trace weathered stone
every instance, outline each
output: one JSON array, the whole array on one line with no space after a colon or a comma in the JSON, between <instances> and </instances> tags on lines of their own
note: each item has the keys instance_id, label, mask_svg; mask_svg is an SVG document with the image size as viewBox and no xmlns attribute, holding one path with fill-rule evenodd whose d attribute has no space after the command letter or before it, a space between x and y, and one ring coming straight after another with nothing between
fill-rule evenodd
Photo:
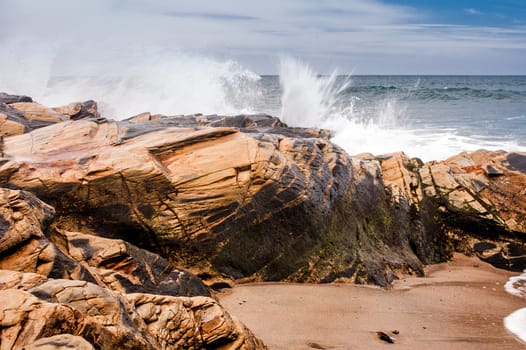
<instances>
[{"instance_id":1,"label":"weathered stone","mask_svg":"<svg viewBox=\"0 0 526 350\"><path fill-rule=\"evenodd\" d=\"M15 289L28 290L47 281L46 277L42 275L34 273L25 273L16 271L8 270L0 270L0 290L11 289Z\"/></svg>"},{"instance_id":2,"label":"weathered stone","mask_svg":"<svg viewBox=\"0 0 526 350\"><path fill-rule=\"evenodd\" d=\"M80 312L66 305L45 302L32 295L27 291L11 289L0 290L0 337L2 349L10 349L19 348L32 343L37 339L52 336L57 334L66 333L79 334L82 328L82 321L83 317Z\"/></svg>"},{"instance_id":3,"label":"weathered stone","mask_svg":"<svg viewBox=\"0 0 526 350\"><path fill-rule=\"evenodd\" d=\"M47 229L55 210L26 191L0 189L0 269L7 269L24 272L31 272L54 278L69 278L95 282L107 288L125 293L142 292L169 295L188 296L199 295L208 296L209 292L199 278L187 272L175 269L169 262L157 255L141 249L121 240L113 240L82 233L62 232ZM49 231L52 242L44 235L43 230Z\"/></svg>"},{"instance_id":4,"label":"weathered stone","mask_svg":"<svg viewBox=\"0 0 526 350\"><path fill-rule=\"evenodd\" d=\"M85 267L97 280L99 284L112 290L124 293L134 293L138 292L177 296L193 296L197 295L208 296L209 292L199 278L185 271L177 270L166 260L157 255L134 246L122 240L114 240L76 232L61 232L55 231L52 236L52 240L66 255Z\"/></svg>"},{"instance_id":5,"label":"weathered stone","mask_svg":"<svg viewBox=\"0 0 526 350\"><path fill-rule=\"evenodd\" d=\"M142 294L130 294L126 297L133 305L146 324L151 334L155 334L158 342L164 349L199 348L215 348L227 343L229 349L261 349L265 348L262 342L253 336L239 321L227 314L221 306L213 299L204 297L185 298Z\"/></svg>"},{"instance_id":6,"label":"weathered stone","mask_svg":"<svg viewBox=\"0 0 526 350\"><path fill-rule=\"evenodd\" d=\"M0 103L0 136L4 137L22 134L31 130L29 123L25 118L22 112L6 104Z\"/></svg>"},{"instance_id":7,"label":"weathered stone","mask_svg":"<svg viewBox=\"0 0 526 350\"><path fill-rule=\"evenodd\" d=\"M69 119L69 117L56 112L53 110L37 103L33 102L18 102L16 103L11 103L10 106L22 112L24 116L24 118L28 121L31 128L35 129L61 122L65 121Z\"/></svg>"},{"instance_id":8,"label":"weathered stone","mask_svg":"<svg viewBox=\"0 0 526 350\"><path fill-rule=\"evenodd\" d=\"M63 115L69 116L71 120L76 120L88 118L100 118L100 114L97 109L97 104L94 100L90 100L83 102L77 102L69 104L65 106L52 108L53 110Z\"/></svg>"},{"instance_id":9,"label":"weathered stone","mask_svg":"<svg viewBox=\"0 0 526 350\"><path fill-rule=\"evenodd\" d=\"M2 92L0 92L0 104L5 103L3 104L8 104L22 102L34 102L32 101L31 97L19 95L12 95Z\"/></svg>"},{"instance_id":10,"label":"weathered stone","mask_svg":"<svg viewBox=\"0 0 526 350\"><path fill-rule=\"evenodd\" d=\"M23 347L22 350L65 350L69 349L76 350L96 350L93 346L83 338L79 336L75 336L70 334L62 334L49 337L41 338L34 342L30 344Z\"/></svg>"},{"instance_id":11,"label":"weathered stone","mask_svg":"<svg viewBox=\"0 0 526 350\"><path fill-rule=\"evenodd\" d=\"M26 290L19 289L28 285L17 281L35 281L33 274L12 274L0 270L0 275L10 280L8 289L0 290L0 338L2 348L49 349L85 348L110 349L189 349L220 348L256 350L267 348L250 331L227 313L215 300L205 297L186 297L160 296L148 294L135 294L123 295L84 281L52 279L41 281L33 287Z\"/></svg>"},{"instance_id":12,"label":"weathered stone","mask_svg":"<svg viewBox=\"0 0 526 350\"><path fill-rule=\"evenodd\" d=\"M50 280L29 290L29 292L45 302L61 305L66 305L83 315L83 326L80 332L72 333L76 335L79 334L89 339L91 344L96 344L102 348L136 348L153 349L157 347L150 334L146 332L144 323L132 310L123 296L88 282L68 280Z\"/></svg>"},{"instance_id":13,"label":"weathered stone","mask_svg":"<svg viewBox=\"0 0 526 350\"><path fill-rule=\"evenodd\" d=\"M313 129L289 128L278 119L263 115L227 117L202 115L167 117L145 114L122 122L95 119L65 122L4 140L4 156L7 161L0 167L0 178L5 178L3 185L30 190L55 207L58 213L54 225L56 232L82 232L114 239L119 238L162 255L175 264L207 273L211 279L218 275L255 280L280 280L326 282L340 280L387 285L400 272L422 273L422 264L446 260L452 252L456 239L447 238L451 232L488 235L492 232L524 232L523 208L512 214L495 206L498 201L509 201L512 193L494 186L521 187L521 156L479 152L459 154L445 161L425 164L401 154L379 156L365 155L353 158L328 141L330 133ZM488 177L483 168L486 163L503 173L497 177ZM514 198L521 195L521 190L514 190ZM70 107L73 114L79 107Z\"/></svg>"}]
</instances>

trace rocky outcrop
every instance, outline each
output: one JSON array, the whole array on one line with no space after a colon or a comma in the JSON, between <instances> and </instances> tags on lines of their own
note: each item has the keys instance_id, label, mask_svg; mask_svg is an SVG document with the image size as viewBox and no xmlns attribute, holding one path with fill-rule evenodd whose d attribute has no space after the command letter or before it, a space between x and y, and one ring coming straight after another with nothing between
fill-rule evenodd
<instances>
[{"instance_id":1,"label":"rocky outcrop","mask_svg":"<svg viewBox=\"0 0 526 350\"><path fill-rule=\"evenodd\" d=\"M229 286L233 281L280 280L284 281L372 283L387 286L402 273L423 274L423 265L447 260L455 250L478 256L501 267L524 270L526 219L526 154L482 151L460 154L442 162L423 163L402 153L380 155L363 154L351 157L331 142L329 131L288 127L278 119L264 115L227 117L195 115L170 117L145 113L121 122L100 118L93 100L50 109L22 96L0 94L1 157L0 162L0 327L2 348L43 348L56 346L95 348L201 348L264 349L263 343L212 299L206 286L195 274L217 288Z\"/></svg>"},{"instance_id":2,"label":"rocky outcrop","mask_svg":"<svg viewBox=\"0 0 526 350\"><path fill-rule=\"evenodd\" d=\"M0 189L0 216L2 232L0 239L0 269L35 273L52 278L63 278L89 281L118 292L127 293L140 292L179 296L209 295L207 288L197 277L185 271L177 270L166 260L154 254L119 240L112 240L78 232L64 232L48 227L53 218L54 209L27 192L18 190Z\"/></svg>"},{"instance_id":3,"label":"rocky outcrop","mask_svg":"<svg viewBox=\"0 0 526 350\"><path fill-rule=\"evenodd\" d=\"M0 189L0 211L1 225L0 238L0 332L1 348L52 348L61 344L60 348L83 348L112 349L116 348L139 349L219 348L219 344L234 349L264 349L264 345L245 327L208 296L209 292L200 280L187 272L174 269L165 259L122 241L107 239L77 232L61 232L49 227L54 213L53 209L28 192L18 190ZM161 310L174 310L177 305L179 312L162 311L162 315L154 315Z\"/></svg>"},{"instance_id":4,"label":"rocky outcrop","mask_svg":"<svg viewBox=\"0 0 526 350\"><path fill-rule=\"evenodd\" d=\"M387 286L400 272L423 274L422 265L447 260L454 249L462 249L458 235L469 237L486 234L500 241L504 237L519 237L524 231L524 198L505 191L499 183L520 189L525 173L499 157L520 159L524 155L481 152L460 155L447 161L424 164L401 154L379 156L365 155L351 157L329 141L330 133L320 130L289 128L277 119L264 115L228 117L195 115L174 117L152 116L147 113L121 122L96 118L62 122L21 135L5 138L3 146L4 162L0 169L2 186L27 190L53 206L57 213L53 225L55 241L64 241L80 232L124 241L159 254L175 265L192 269L203 277L226 276L234 279L324 282L349 281ZM516 201L517 213L511 213L503 203ZM72 244L61 243L63 252Z\"/></svg>"},{"instance_id":5,"label":"rocky outcrop","mask_svg":"<svg viewBox=\"0 0 526 350\"><path fill-rule=\"evenodd\" d=\"M10 136L23 134L39 128L69 120L75 120L89 118L98 119L100 115L97 110L97 106L96 102L91 100L83 102L72 103L66 106L51 108L46 107L33 101L30 97L24 96L11 95L4 93L0 93L0 136Z\"/></svg>"},{"instance_id":6,"label":"rocky outcrop","mask_svg":"<svg viewBox=\"0 0 526 350\"><path fill-rule=\"evenodd\" d=\"M159 253L176 265L200 270L212 274L225 274L233 278L249 277L262 280L329 281L342 277L386 285L395 277L395 270L422 272L422 266L403 231L393 232L395 221L386 219L391 214L378 163L348 157L346 153L328 140L328 133L314 130L286 128L278 119L265 116L228 118L194 116L183 118L165 118L159 121L123 122L81 120L64 122L4 140L4 151L6 162L0 169L5 186L26 189L54 206L58 214L54 224L60 231L91 232L111 238L119 238ZM181 121L184 127L172 126Z\"/></svg>"},{"instance_id":7,"label":"rocky outcrop","mask_svg":"<svg viewBox=\"0 0 526 350\"><path fill-rule=\"evenodd\" d=\"M50 279L48 280L36 279L34 275L4 271L0 270L1 281L0 300L0 338L4 349L21 348L31 349L61 343L61 348L81 346L88 349L93 346L99 349L179 349L183 348L208 349L227 347L231 349L261 349L265 346L258 340L241 324L225 312L214 299L206 297L184 297L162 296L147 294L120 294L90 283L82 281Z\"/></svg>"}]
</instances>

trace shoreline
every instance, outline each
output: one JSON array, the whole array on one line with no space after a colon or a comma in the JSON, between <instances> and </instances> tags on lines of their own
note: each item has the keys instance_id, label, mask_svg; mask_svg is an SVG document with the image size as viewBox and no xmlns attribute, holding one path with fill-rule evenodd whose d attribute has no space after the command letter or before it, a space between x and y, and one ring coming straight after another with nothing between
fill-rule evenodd
<instances>
[{"instance_id":1,"label":"shoreline","mask_svg":"<svg viewBox=\"0 0 526 350\"><path fill-rule=\"evenodd\" d=\"M452 261L426 267L426 277L407 276L395 282L392 289L387 290L376 287L341 284L316 285L312 284L260 283L237 285L232 289L217 295L220 302L231 314L239 318L245 324L272 349L369 349L392 345L378 339L376 331L382 331L396 338L396 349L411 349L424 348L428 350L443 349L526 349L526 345L504 328L504 318L513 312L526 306L526 300L507 293L504 289L504 283L517 273L498 269L473 257L455 254ZM391 334L396 330L399 334Z\"/></svg>"}]
</instances>

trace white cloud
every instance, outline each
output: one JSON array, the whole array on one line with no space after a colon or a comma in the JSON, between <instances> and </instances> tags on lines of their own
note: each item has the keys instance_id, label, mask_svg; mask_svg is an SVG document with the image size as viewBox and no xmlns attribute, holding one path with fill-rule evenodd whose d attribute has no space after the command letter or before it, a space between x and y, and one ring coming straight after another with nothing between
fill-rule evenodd
<instances>
[{"instance_id":1,"label":"white cloud","mask_svg":"<svg viewBox=\"0 0 526 350\"><path fill-rule=\"evenodd\" d=\"M478 10L474 8L466 8L465 7L464 12L471 15L482 15L483 13Z\"/></svg>"},{"instance_id":2,"label":"white cloud","mask_svg":"<svg viewBox=\"0 0 526 350\"><path fill-rule=\"evenodd\" d=\"M276 58L283 53L298 56L309 62L313 61L316 69L325 72L337 64L344 70L371 73L386 69L396 72L429 72L431 61L436 63L433 73L446 72L461 65L471 70L465 73L482 73L488 66L487 60L480 57L498 57L498 62L488 65L493 69L502 69L500 62L526 60L525 27L506 28L475 26L435 25L426 24L427 17L413 8L389 4L374 0L269 0L262 2L235 0L178 0L99 0L83 1L61 0L0 0L0 22L4 23L0 38L0 45L9 41L21 42L19 38L25 38L39 45L53 44L57 49L54 70L93 70L100 66L124 69L128 61L138 60L154 48L161 50L181 49L223 58L233 58L261 73L274 73ZM477 9L467 7L466 13L481 14ZM506 69L519 69L520 65L508 65ZM526 72L523 64L521 74ZM415 62L408 63L408 57Z\"/></svg>"}]
</instances>

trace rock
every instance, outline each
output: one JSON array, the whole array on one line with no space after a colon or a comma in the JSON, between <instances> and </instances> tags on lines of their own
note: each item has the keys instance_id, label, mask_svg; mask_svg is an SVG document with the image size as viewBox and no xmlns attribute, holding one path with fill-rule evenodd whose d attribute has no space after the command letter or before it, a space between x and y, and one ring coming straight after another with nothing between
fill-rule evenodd
<instances>
[{"instance_id":1,"label":"rock","mask_svg":"<svg viewBox=\"0 0 526 350\"><path fill-rule=\"evenodd\" d=\"M28 121L31 128L35 129L61 122L68 120L69 118L66 116L56 112L53 110L44 106L34 102L19 102L15 103L11 103L9 106L23 112L24 118Z\"/></svg>"},{"instance_id":2,"label":"rock","mask_svg":"<svg viewBox=\"0 0 526 350\"><path fill-rule=\"evenodd\" d=\"M94 282L93 276L82 266L66 256L51 243L44 234L43 230L47 228L54 216L54 209L26 191L14 190L0 188L0 269L34 273L54 278L67 278L80 279Z\"/></svg>"},{"instance_id":3,"label":"rock","mask_svg":"<svg viewBox=\"0 0 526 350\"><path fill-rule=\"evenodd\" d=\"M28 290L47 281L46 277L42 275L34 273L25 273L16 271L8 270L0 270L0 290L11 289L15 289Z\"/></svg>"},{"instance_id":4,"label":"rock","mask_svg":"<svg viewBox=\"0 0 526 350\"><path fill-rule=\"evenodd\" d=\"M399 153L351 157L328 140L330 132L288 127L277 119L264 115L242 115L234 117L196 115L171 117L144 114L121 122L98 119L69 120L24 134L5 138L3 148L5 161L0 167L1 185L29 190L54 207L57 212L53 227L56 232L80 233L122 240L165 257L171 264L210 274L210 279L226 277L232 279L371 283L387 286L401 273L423 274L423 265L447 260L455 249L465 251L477 235L498 238L525 233L524 173L520 171L522 155L482 151L460 154L442 162L423 163ZM487 163L503 175L487 176ZM70 243L58 245L67 256ZM510 202L519 203L513 209L507 210ZM79 107L70 107L72 115Z\"/></svg>"},{"instance_id":5,"label":"rock","mask_svg":"<svg viewBox=\"0 0 526 350\"><path fill-rule=\"evenodd\" d=\"M69 120L88 119L90 118L95 120L100 119L100 115L98 111L96 102L91 100L83 102L72 103L65 106L53 108L49 108L34 102L30 97L9 95L0 92L0 136L10 136L23 134L39 128Z\"/></svg>"},{"instance_id":6,"label":"rock","mask_svg":"<svg viewBox=\"0 0 526 350\"><path fill-rule=\"evenodd\" d=\"M32 102L34 101L30 98L32 97L17 95L12 95L2 92L0 92L0 104L9 104L21 102Z\"/></svg>"},{"instance_id":7,"label":"rock","mask_svg":"<svg viewBox=\"0 0 526 350\"><path fill-rule=\"evenodd\" d=\"M31 130L29 123L25 118L22 112L8 105L0 103L0 136L4 137L22 134Z\"/></svg>"},{"instance_id":8,"label":"rock","mask_svg":"<svg viewBox=\"0 0 526 350\"><path fill-rule=\"evenodd\" d=\"M29 290L31 294L46 302L58 305L66 305L82 315L79 325L83 325L81 329L73 332L64 332L76 335L81 335L89 340L91 344L96 344L101 348L133 348L154 349L158 346L146 330L143 321L133 311L124 297L114 292L85 281L61 280L50 280Z\"/></svg>"},{"instance_id":9,"label":"rock","mask_svg":"<svg viewBox=\"0 0 526 350\"><path fill-rule=\"evenodd\" d=\"M53 218L54 210L30 193L18 190L0 189L0 268L9 270L0 270L0 339L6 348L69 348L94 346L98 349L131 348L148 349L190 347L196 344L230 344L232 349L264 349L264 345L243 325L231 317L212 299L205 297L187 297L183 295L209 295L207 288L197 277L186 272L177 270L167 261L156 255L119 240L113 240L76 232L58 232L48 225ZM188 310L171 320L179 325L178 329L168 334L165 329L152 327L152 318L148 318L148 326L129 301L128 296L135 302L139 298L148 299L147 304L153 309L159 309L164 302L180 305L190 305ZM156 339L164 340L167 336L176 346L161 346ZM170 295L163 299L162 295L144 294L126 294L130 292L146 292ZM182 334L192 334L195 338L181 338ZM58 341L55 334L67 334ZM81 341L76 336L82 336L86 341Z\"/></svg>"},{"instance_id":10,"label":"rock","mask_svg":"<svg viewBox=\"0 0 526 350\"><path fill-rule=\"evenodd\" d=\"M61 232L55 231L52 236L52 240L66 255L85 267L97 280L99 284L112 290L124 293L134 293L138 292L176 296L210 296L208 290L199 278L187 272L175 269L168 261L155 254L136 247L122 240L114 240L76 232Z\"/></svg>"},{"instance_id":11,"label":"rock","mask_svg":"<svg viewBox=\"0 0 526 350\"><path fill-rule=\"evenodd\" d=\"M79 336L75 336L70 334L62 334L49 337L41 338L34 342L30 344L23 347L22 350L65 350L69 349L82 350L96 350L93 346L83 338Z\"/></svg>"},{"instance_id":12,"label":"rock","mask_svg":"<svg viewBox=\"0 0 526 350\"><path fill-rule=\"evenodd\" d=\"M63 333L70 333L79 334L82 327L82 321L83 317L81 313L66 305L50 303L44 302L26 291L10 289L0 291L0 336L2 348L8 349L19 348L32 343L38 339L52 336Z\"/></svg>"},{"instance_id":13,"label":"rock","mask_svg":"<svg viewBox=\"0 0 526 350\"><path fill-rule=\"evenodd\" d=\"M307 129L287 128L275 118L264 116L227 118L199 116L183 118L128 122L68 121L4 140L4 155L11 160L0 167L0 173L11 173L5 186L18 186L33 192L57 209L56 227L69 232L91 232L111 238L119 238L161 254L177 266L208 268L236 279L253 276L260 280L331 281L340 278L386 285L395 278L394 270L422 272L422 266L406 239L401 238L405 233L385 221L393 214L388 206L379 161L351 160L343 150L328 141L323 133ZM221 126L201 127L207 123ZM174 127L179 121L186 127Z\"/></svg>"},{"instance_id":14,"label":"rock","mask_svg":"<svg viewBox=\"0 0 526 350\"><path fill-rule=\"evenodd\" d=\"M392 337L386 333L382 331L377 331L376 333L378 338L383 341L392 344L394 344L396 340Z\"/></svg>"},{"instance_id":15,"label":"rock","mask_svg":"<svg viewBox=\"0 0 526 350\"><path fill-rule=\"evenodd\" d=\"M87 232L113 239L117 238L162 255L175 265L205 271L234 279L308 281L313 282L349 281L387 285L401 272L423 274L423 264L447 260L454 248L444 229L444 221L451 230L472 227L488 232L496 227L501 231L523 229L524 216L491 210L495 198L487 197L496 181L521 180L521 175L510 170L492 154L461 154L446 161L423 164L400 153L376 157L352 158L328 140L329 133L309 129L289 128L278 119L263 115L227 117L202 115L152 118L144 115L122 122L90 120L67 121L4 140L4 157L9 160L0 167L0 174L10 174L3 186L15 186L29 190L56 208L55 228L63 232ZM505 174L497 178L489 177L480 169L489 162Z\"/></svg>"},{"instance_id":16,"label":"rock","mask_svg":"<svg viewBox=\"0 0 526 350\"><path fill-rule=\"evenodd\" d=\"M27 290L8 288L0 291L0 336L2 347L9 348L43 349L50 348L67 348L128 349L153 349L214 348L220 345L230 349L262 349L266 348L248 329L227 313L215 300L205 297L180 297L145 294L121 294L84 281L48 279ZM12 279L27 280L34 280L33 276L23 276L11 274ZM9 275L1 271L0 276Z\"/></svg>"},{"instance_id":17,"label":"rock","mask_svg":"<svg viewBox=\"0 0 526 350\"><path fill-rule=\"evenodd\" d=\"M92 100L87 100L89 101L72 103L65 106L53 108L53 110L63 115L69 116L71 120L76 120L90 118L100 118L100 114L97 109L97 103Z\"/></svg>"},{"instance_id":18,"label":"rock","mask_svg":"<svg viewBox=\"0 0 526 350\"><path fill-rule=\"evenodd\" d=\"M227 314L221 306L213 299L204 297L182 298L141 294L131 294L126 297L131 301L138 313L145 321L151 334L155 334L158 342L166 349L197 348L214 348L223 344L230 344L228 348L235 349L261 349L265 347L261 341L256 338L236 319Z\"/></svg>"},{"instance_id":19,"label":"rock","mask_svg":"<svg viewBox=\"0 0 526 350\"><path fill-rule=\"evenodd\" d=\"M30 272L53 278L69 278L95 282L109 289L125 293L139 292L183 296L192 296L196 295L209 296L208 290L199 278L187 272L175 269L169 262L157 255L141 249L121 240L113 240L76 232L60 232L54 229L47 229L54 215L54 209L27 192L14 190L0 189L0 228L2 233L0 237L0 268L23 272ZM48 236L44 235L44 230L48 231Z\"/></svg>"}]
</instances>

